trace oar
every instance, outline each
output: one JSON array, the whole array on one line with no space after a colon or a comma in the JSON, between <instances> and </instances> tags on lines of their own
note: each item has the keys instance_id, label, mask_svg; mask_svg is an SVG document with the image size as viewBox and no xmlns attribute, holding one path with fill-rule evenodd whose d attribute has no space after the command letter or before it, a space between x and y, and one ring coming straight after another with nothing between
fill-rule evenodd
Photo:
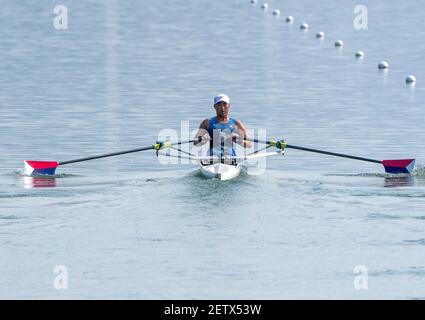
<instances>
[{"instance_id":1,"label":"oar","mask_svg":"<svg viewBox=\"0 0 425 320\"><path fill-rule=\"evenodd\" d=\"M267 144L275 147L279 149L289 148L304 151L334 156L346 158L363 161L381 164L385 167L385 172L393 174L404 173L411 173L415 166L415 159L409 159L387 160L378 160L345 154L332 152L310 148L286 144L283 140L279 141L263 141L255 139L245 139L248 141L259 143Z\"/></svg>"},{"instance_id":2,"label":"oar","mask_svg":"<svg viewBox=\"0 0 425 320\"><path fill-rule=\"evenodd\" d=\"M80 162L109 157L126 154L144 151L151 150L156 150L156 151L176 145L181 145L187 143L191 143L196 140L190 140L188 141L182 141L173 143L169 141L157 142L153 145L145 147L133 149L98 155L91 156L87 157L64 161L49 161L27 160L24 161L25 169L25 173L28 175L54 175L57 167L63 165Z\"/></svg>"}]
</instances>

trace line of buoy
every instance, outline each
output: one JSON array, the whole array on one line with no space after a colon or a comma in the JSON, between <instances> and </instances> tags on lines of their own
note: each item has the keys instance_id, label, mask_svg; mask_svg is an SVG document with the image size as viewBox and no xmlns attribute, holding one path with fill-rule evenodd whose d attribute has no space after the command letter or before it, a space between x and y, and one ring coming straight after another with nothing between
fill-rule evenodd
<instances>
[{"instance_id":1,"label":"line of buoy","mask_svg":"<svg viewBox=\"0 0 425 320\"><path fill-rule=\"evenodd\" d=\"M325 37L325 33L323 32L319 32L316 34L316 38L323 39Z\"/></svg>"},{"instance_id":2,"label":"line of buoy","mask_svg":"<svg viewBox=\"0 0 425 320\"><path fill-rule=\"evenodd\" d=\"M364 52L360 51L358 51L355 53L355 57L358 59L363 59L364 57Z\"/></svg>"},{"instance_id":3,"label":"line of buoy","mask_svg":"<svg viewBox=\"0 0 425 320\"><path fill-rule=\"evenodd\" d=\"M307 23L301 23L300 28L302 30L307 30L309 27Z\"/></svg>"},{"instance_id":4,"label":"line of buoy","mask_svg":"<svg viewBox=\"0 0 425 320\"><path fill-rule=\"evenodd\" d=\"M378 69L388 69L389 67L389 66L388 62L384 61L380 62L378 65Z\"/></svg>"},{"instance_id":5,"label":"line of buoy","mask_svg":"<svg viewBox=\"0 0 425 320\"><path fill-rule=\"evenodd\" d=\"M385 71L389 69L389 63L385 61L381 61L378 65L378 69ZM416 84L416 78L413 74L406 77L405 82L407 84ZM364 59L365 55L363 51L357 51L354 56L359 60ZM341 40L336 40L334 44L335 48L341 48L344 46L344 42ZM300 24L300 30L306 31L309 29L309 25L304 22ZM316 38L320 39L324 39L325 35L326 34L322 31L316 33ZM288 23L294 23L294 17L289 15L284 19ZM280 16L282 12L278 9L274 9L272 13L275 16ZM260 7L264 10L268 10L269 7L267 3L263 3ZM250 0L251 4L256 4L258 0Z\"/></svg>"},{"instance_id":6,"label":"line of buoy","mask_svg":"<svg viewBox=\"0 0 425 320\"><path fill-rule=\"evenodd\" d=\"M405 80L407 84L412 84L416 83L416 77L412 75L410 75L405 79L407 80Z\"/></svg>"},{"instance_id":7,"label":"line of buoy","mask_svg":"<svg viewBox=\"0 0 425 320\"><path fill-rule=\"evenodd\" d=\"M343 43L344 44L342 40L337 40L334 44L335 47L343 47Z\"/></svg>"}]
</instances>

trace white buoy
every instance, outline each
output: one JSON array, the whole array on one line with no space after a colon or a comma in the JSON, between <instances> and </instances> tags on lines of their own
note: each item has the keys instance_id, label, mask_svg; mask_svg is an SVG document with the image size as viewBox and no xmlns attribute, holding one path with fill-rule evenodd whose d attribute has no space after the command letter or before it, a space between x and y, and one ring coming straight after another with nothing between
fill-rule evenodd
<instances>
[{"instance_id":1,"label":"white buoy","mask_svg":"<svg viewBox=\"0 0 425 320\"><path fill-rule=\"evenodd\" d=\"M251 0L250 2L253 4L257 3L257 0Z\"/></svg>"},{"instance_id":2,"label":"white buoy","mask_svg":"<svg viewBox=\"0 0 425 320\"><path fill-rule=\"evenodd\" d=\"M363 59L364 57L364 52L360 51L359 51L355 53L355 57L358 59Z\"/></svg>"},{"instance_id":3,"label":"white buoy","mask_svg":"<svg viewBox=\"0 0 425 320\"><path fill-rule=\"evenodd\" d=\"M379 63L378 66L379 69L387 69L389 68L389 64L385 61L383 61Z\"/></svg>"},{"instance_id":4,"label":"white buoy","mask_svg":"<svg viewBox=\"0 0 425 320\"><path fill-rule=\"evenodd\" d=\"M417 83L416 82L416 77L412 75L409 75L406 79L406 83L409 84Z\"/></svg>"},{"instance_id":5,"label":"white buoy","mask_svg":"<svg viewBox=\"0 0 425 320\"><path fill-rule=\"evenodd\" d=\"M309 27L307 23L303 23L300 25L300 29L303 30L307 30Z\"/></svg>"},{"instance_id":6,"label":"white buoy","mask_svg":"<svg viewBox=\"0 0 425 320\"><path fill-rule=\"evenodd\" d=\"M291 23L293 22L294 18L291 16L287 16L286 18L286 22Z\"/></svg>"},{"instance_id":7,"label":"white buoy","mask_svg":"<svg viewBox=\"0 0 425 320\"><path fill-rule=\"evenodd\" d=\"M323 32L318 32L316 35L317 38L322 39L325 37L325 33Z\"/></svg>"},{"instance_id":8,"label":"white buoy","mask_svg":"<svg viewBox=\"0 0 425 320\"><path fill-rule=\"evenodd\" d=\"M334 47L342 47L343 45L343 41L341 40L337 40L334 45L336 46Z\"/></svg>"},{"instance_id":9,"label":"white buoy","mask_svg":"<svg viewBox=\"0 0 425 320\"><path fill-rule=\"evenodd\" d=\"M264 10L267 10L268 9L268 5L269 4L266 3L262 4L261 8Z\"/></svg>"},{"instance_id":10,"label":"white buoy","mask_svg":"<svg viewBox=\"0 0 425 320\"><path fill-rule=\"evenodd\" d=\"M280 10L276 9L273 11L273 15L278 16L280 15Z\"/></svg>"}]
</instances>

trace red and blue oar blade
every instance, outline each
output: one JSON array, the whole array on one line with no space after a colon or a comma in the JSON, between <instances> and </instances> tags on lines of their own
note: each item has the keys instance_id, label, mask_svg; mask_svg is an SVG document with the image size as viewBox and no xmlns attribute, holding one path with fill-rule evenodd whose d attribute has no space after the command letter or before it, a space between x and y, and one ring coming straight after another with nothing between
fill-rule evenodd
<instances>
[{"instance_id":1,"label":"red and blue oar blade","mask_svg":"<svg viewBox=\"0 0 425 320\"><path fill-rule=\"evenodd\" d=\"M386 174L387 173L394 174L398 174L402 173L409 174L414 170L415 164L415 159L402 159L400 160L383 160L382 163L385 169Z\"/></svg>"},{"instance_id":2,"label":"red and blue oar blade","mask_svg":"<svg viewBox=\"0 0 425 320\"><path fill-rule=\"evenodd\" d=\"M59 162L55 161L42 161L30 160L26 160L24 161L25 169L25 174L29 176L48 175L54 175L55 173L56 168L59 166Z\"/></svg>"}]
</instances>

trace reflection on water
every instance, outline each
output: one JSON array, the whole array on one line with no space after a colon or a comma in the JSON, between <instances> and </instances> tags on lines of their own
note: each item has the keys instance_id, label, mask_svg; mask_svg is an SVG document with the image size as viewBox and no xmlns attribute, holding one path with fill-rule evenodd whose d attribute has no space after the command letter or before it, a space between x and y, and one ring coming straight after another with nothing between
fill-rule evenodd
<instances>
[{"instance_id":1,"label":"reflection on water","mask_svg":"<svg viewBox=\"0 0 425 320\"><path fill-rule=\"evenodd\" d=\"M416 186L416 179L414 176L408 175L404 175L406 176L389 177L385 177L384 186L385 187L390 187L388 188L397 187Z\"/></svg>"},{"instance_id":2,"label":"reflection on water","mask_svg":"<svg viewBox=\"0 0 425 320\"><path fill-rule=\"evenodd\" d=\"M55 178L47 177L35 177L25 176L24 179L24 188L29 189L36 188L55 187L57 186L57 182Z\"/></svg>"},{"instance_id":3,"label":"reflection on water","mask_svg":"<svg viewBox=\"0 0 425 320\"><path fill-rule=\"evenodd\" d=\"M368 1L369 12L380 12L366 33L353 28L353 7L349 1L277 0L269 4L326 32L326 39L317 42L313 32L299 32L298 23L288 24L244 0L158 1L71 1L66 1L72 21L66 31L55 30L51 22L53 6L47 1L9 1L0 21L0 83L0 156L0 206L2 262L0 298L58 297L37 274L46 274L45 264L66 262L69 267L98 275L95 279L76 275L79 287L64 293L67 298L140 297L140 288L166 288L142 293L145 298L209 298L213 297L266 298L357 298L355 292L344 284L350 283L352 266L334 261L374 261L374 270L387 270L389 263L404 270L424 263L417 250L407 250L401 262L393 244L423 238L422 222L425 184L425 166L417 168L412 177L384 175L381 166L288 150L285 159L269 158L264 176L243 175L232 181L206 180L198 173L190 175L183 166L164 171L152 154L138 154L82 163L52 177L24 177L11 171L22 166L22 159L65 159L127 148L155 140L162 129L180 130L181 120L189 123L189 131L197 129L201 120L214 115L210 98L221 91L232 96L231 116L244 122L248 129L267 129L267 137L282 137L291 143L379 159L413 157L424 162L425 100L423 81L405 88L404 77L413 72L419 80L425 78L424 42L425 28L411 28L422 23L425 9L418 1L407 1L401 7L396 0ZM423 296L423 286L413 274L394 279L397 293L377 285L364 298L405 298ZM369 214L399 217L408 212L409 216L396 226L391 219L367 219ZM389 72L379 72L376 64L384 59L390 63ZM344 50L335 50L333 42L340 37L347 43ZM367 60L355 61L354 50L364 50ZM141 236L174 241L141 243ZM310 291L297 285L298 278L305 279ZM318 274L314 264L321 264L324 273ZM381 259L373 259L378 249ZM187 261L193 262L188 273ZM33 272L19 272L32 267Z\"/></svg>"}]
</instances>

